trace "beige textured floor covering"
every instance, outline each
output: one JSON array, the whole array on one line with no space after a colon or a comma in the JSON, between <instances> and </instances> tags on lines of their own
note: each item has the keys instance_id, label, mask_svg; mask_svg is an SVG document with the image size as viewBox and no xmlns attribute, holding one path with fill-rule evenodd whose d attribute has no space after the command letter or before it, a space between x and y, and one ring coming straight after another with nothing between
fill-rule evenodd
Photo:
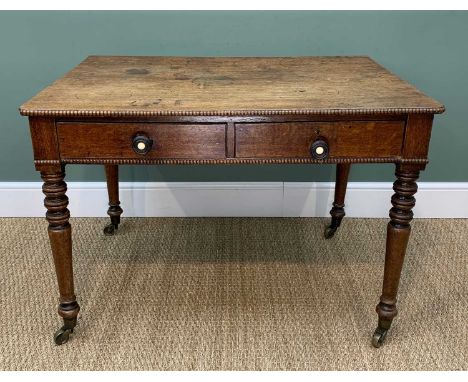
<instances>
[{"instance_id":1,"label":"beige textured floor covering","mask_svg":"<svg viewBox=\"0 0 468 382\"><path fill-rule=\"evenodd\" d=\"M323 240L324 219L220 218L197 218L125 219L116 237L104 237L102 228L107 219L72 219L76 291L82 308L78 326L70 342L61 347L53 346L52 334L60 324L56 311L57 290L44 219L0 219L0 369L91 369L216 370L237 369L260 370L307 370L468 369L468 220L418 220L414 222L399 297L399 314L384 347L378 350L371 347L370 338L376 323L375 307L380 293L384 256L386 220L346 219L335 239Z\"/></svg>"}]
</instances>

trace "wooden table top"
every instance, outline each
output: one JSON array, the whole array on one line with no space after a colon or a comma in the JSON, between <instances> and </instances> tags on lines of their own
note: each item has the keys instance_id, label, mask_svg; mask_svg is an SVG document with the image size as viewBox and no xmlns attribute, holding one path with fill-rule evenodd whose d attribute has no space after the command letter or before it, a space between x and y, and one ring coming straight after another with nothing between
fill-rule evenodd
<instances>
[{"instance_id":1,"label":"wooden table top","mask_svg":"<svg viewBox=\"0 0 468 382\"><path fill-rule=\"evenodd\" d=\"M21 114L39 116L128 116L189 115L259 115L282 114L369 114L440 113L444 111L444 106L397 77L368 57L197 57L150 57L90 56L63 77L52 84L20 107Z\"/></svg>"}]
</instances>

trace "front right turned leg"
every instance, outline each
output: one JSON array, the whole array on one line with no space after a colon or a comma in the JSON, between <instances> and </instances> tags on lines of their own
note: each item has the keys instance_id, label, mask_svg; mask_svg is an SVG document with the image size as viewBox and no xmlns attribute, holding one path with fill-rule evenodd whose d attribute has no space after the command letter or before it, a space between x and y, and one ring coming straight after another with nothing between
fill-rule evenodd
<instances>
[{"instance_id":1,"label":"front right turned leg","mask_svg":"<svg viewBox=\"0 0 468 382\"><path fill-rule=\"evenodd\" d=\"M383 286L380 301L376 308L378 315L378 325L372 337L372 343L374 347L380 347L383 343L393 320L397 314L397 309L396 305L398 288L406 250L411 230L410 223L413 217L412 209L415 205L415 198L414 196L417 191L417 185L416 181L419 175L419 168L416 166L406 165L397 165L396 175L397 179L394 183L393 188L395 192L391 199L392 207L390 211L390 221L387 226L387 235Z\"/></svg>"},{"instance_id":2,"label":"front right turned leg","mask_svg":"<svg viewBox=\"0 0 468 382\"><path fill-rule=\"evenodd\" d=\"M68 199L66 195L67 186L64 180L65 175L64 166L57 166L57 169L40 172L44 183L42 188L45 195L44 204L47 209L46 218L49 223L48 231L52 253L54 261L60 296L58 308L58 313L63 319L64 325L54 334L54 340L57 345L61 345L67 342L77 322L77 316L80 309L74 293L74 288L72 262L72 252L71 229L69 222L70 213L67 208L68 204Z\"/></svg>"}]
</instances>

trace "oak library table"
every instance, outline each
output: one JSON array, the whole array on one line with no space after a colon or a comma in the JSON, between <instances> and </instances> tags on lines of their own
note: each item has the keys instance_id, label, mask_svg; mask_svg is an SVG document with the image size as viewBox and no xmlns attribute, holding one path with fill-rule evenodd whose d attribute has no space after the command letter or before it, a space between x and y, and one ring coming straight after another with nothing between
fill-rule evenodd
<instances>
[{"instance_id":1,"label":"oak library table","mask_svg":"<svg viewBox=\"0 0 468 382\"><path fill-rule=\"evenodd\" d=\"M345 215L344 200L351 163L396 163L396 172L387 235L382 296L377 306L378 324L372 339L374 347L380 347L397 312L396 303L397 291L412 220L419 172L426 167L433 116L444 111L444 106L397 77L368 57L289 57L263 58L90 56L67 74L20 107L20 113L29 117L35 167L41 173L50 241L60 293L58 312L65 324L53 336L57 345L67 342L76 324L79 307L74 293L71 232L64 170L66 164L104 164L107 180L110 223L103 232L111 236L118 227L122 213L118 193L118 164L158 165L171 164L336 164L336 184L330 224L325 231L325 238L332 238Z\"/></svg>"}]
</instances>

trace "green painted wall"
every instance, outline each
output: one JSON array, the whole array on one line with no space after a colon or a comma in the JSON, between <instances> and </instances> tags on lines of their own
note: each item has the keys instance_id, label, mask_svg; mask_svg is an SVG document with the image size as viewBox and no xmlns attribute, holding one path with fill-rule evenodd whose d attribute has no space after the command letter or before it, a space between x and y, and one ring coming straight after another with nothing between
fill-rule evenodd
<instances>
[{"instance_id":1,"label":"green painted wall","mask_svg":"<svg viewBox=\"0 0 468 382\"><path fill-rule=\"evenodd\" d=\"M466 122L468 109L468 12L344 12L292 11L288 12L214 11L182 12L178 11L86 12L8 12L2 11L0 18L0 181L38 181L39 177L33 166L27 119L18 115L17 108L22 103L91 54L114 55L234 55L238 56L325 55L369 55L398 75L445 104L447 109L445 114L436 116L430 152L430 164L420 179L424 181L468 181L468 126ZM123 166L121 180L162 181L250 181L325 181L334 179L333 166L279 165L261 165L257 166ZM351 181L388 181L393 179L393 165L356 165L352 171ZM67 166L68 181L104 180L101 166Z\"/></svg>"}]
</instances>

